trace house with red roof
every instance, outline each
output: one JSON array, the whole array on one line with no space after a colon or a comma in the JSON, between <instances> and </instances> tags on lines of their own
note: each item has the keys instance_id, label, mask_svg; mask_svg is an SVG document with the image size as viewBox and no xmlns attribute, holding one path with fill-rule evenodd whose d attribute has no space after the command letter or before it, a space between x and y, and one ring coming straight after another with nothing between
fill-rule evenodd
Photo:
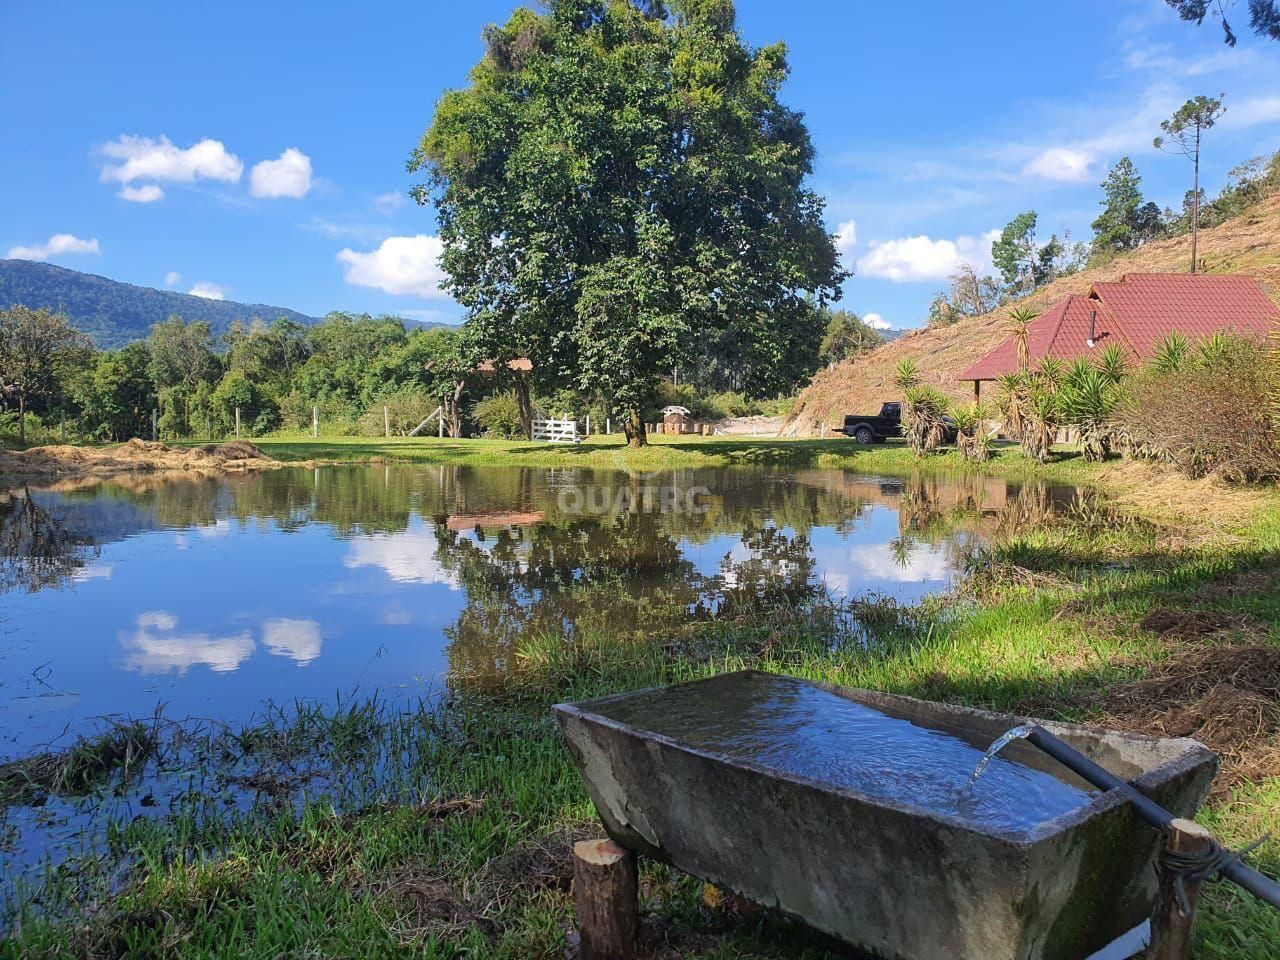
<instances>
[{"instance_id":1,"label":"house with red roof","mask_svg":"<svg viewBox=\"0 0 1280 960\"><path fill-rule=\"evenodd\" d=\"M1149 359L1167 336L1175 331L1193 342L1221 331L1262 339L1277 329L1280 310L1254 278L1242 275L1168 274L1129 273L1117 282L1094 283L1086 296L1070 295L1028 324L1027 346L1032 368L1044 357L1053 357L1069 362L1081 356L1095 358L1110 345L1118 346L1132 362ZM1018 371L1017 343L1012 335L956 376L974 383L975 396L980 396L982 383Z\"/></svg>"}]
</instances>

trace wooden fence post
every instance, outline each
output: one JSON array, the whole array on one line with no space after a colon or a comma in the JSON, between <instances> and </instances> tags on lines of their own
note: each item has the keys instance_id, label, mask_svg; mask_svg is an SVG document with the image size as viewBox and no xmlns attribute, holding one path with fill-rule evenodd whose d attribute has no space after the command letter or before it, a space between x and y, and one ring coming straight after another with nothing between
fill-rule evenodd
<instances>
[{"instance_id":1,"label":"wooden fence post","mask_svg":"<svg viewBox=\"0 0 1280 960\"><path fill-rule=\"evenodd\" d=\"M313 405L313 438L318 438L318 405Z\"/></svg>"},{"instance_id":2,"label":"wooden fence post","mask_svg":"<svg viewBox=\"0 0 1280 960\"><path fill-rule=\"evenodd\" d=\"M238 405L235 409L235 436L238 440L241 435L241 411Z\"/></svg>"},{"instance_id":3,"label":"wooden fence post","mask_svg":"<svg viewBox=\"0 0 1280 960\"><path fill-rule=\"evenodd\" d=\"M153 408L151 415L151 437L152 441L156 441L158 438L158 409Z\"/></svg>"},{"instance_id":4,"label":"wooden fence post","mask_svg":"<svg viewBox=\"0 0 1280 960\"><path fill-rule=\"evenodd\" d=\"M638 932L638 885L636 856L609 839L577 842L573 847L574 867L573 893L580 937L579 960L633 960L636 954L636 940Z\"/></svg>"},{"instance_id":5,"label":"wooden fence post","mask_svg":"<svg viewBox=\"0 0 1280 960\"><path fill-rule=\"evenodd\" d=\"M388 406L384 405L384 429L385 437L390 438L391 434L390 426L389 411Z\"/></svg>"},{"instance_id":6,"label":"wooden fence post","mask_svg":"<svg viewBox=\"0 0 1280 960\"><path fill-rule=\"evenodd\" d=\"M1159 894L1153 919L1149 960L1190 960L1192 935L1202 880L1183 876L1181 886L1186 904L1185 913L1178 892L1177 875L1162 867L1160 871ZM1212 833L1193 821L1177 819L1171 822L1167 838L1167 849L1171 854L1190 855L1201 854L1214 843Z\"/></svg>"}]
</instances>

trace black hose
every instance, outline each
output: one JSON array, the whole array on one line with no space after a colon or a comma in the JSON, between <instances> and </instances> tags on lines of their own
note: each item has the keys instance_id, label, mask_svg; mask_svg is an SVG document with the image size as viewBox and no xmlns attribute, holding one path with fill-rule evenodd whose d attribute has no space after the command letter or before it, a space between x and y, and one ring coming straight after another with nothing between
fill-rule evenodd
<instances>
[{"instance_id":1,"label":"black hose","mask_svg":"<svg viewBox=\"0 0 1280 960\"><path fill-rule=\"evenodd\" d=\"M1142 819L1166 833L1175 817L1136 788L1083 755L1042 727L1035 724L1026 739L1086 780L1103 789L1120 791L1129 801ZM1224 856L1217 872L1271 905L1280 908L1280 884L1245 864L1234 855ZM1225 849L1214 840L1215 847L1221 852Z\"/></svg>"}]
</instances>

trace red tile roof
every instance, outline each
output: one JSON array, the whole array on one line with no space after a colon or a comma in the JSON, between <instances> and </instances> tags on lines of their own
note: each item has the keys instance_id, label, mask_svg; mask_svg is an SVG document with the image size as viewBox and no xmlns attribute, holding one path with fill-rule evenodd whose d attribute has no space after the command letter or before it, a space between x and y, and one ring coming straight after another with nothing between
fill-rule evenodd
<instances>
[{"instance_id":1,"label":"red tile roof","mask_svg":"<svg viewBox=\"0 0 1280 960\"><path fill-rule=\"evenodd\" d=\"M1162 340L1175 330L1193 341L1225 329L1249 336L1262 337L1275 330L1280 314L1256 280L1249 276L1204 275L1126 274L1120 282L1094 284L1087 297L1068 296L1030 324L1028 342L1032 366L1045 355L1071 360L1079 356L1092 356L1111 343L1119 344L1129 355L1143 360L1151 355ZM1017 370L1016 345L1011 336L956 377L961 380L989 380ZM1088 347L1090 320L1096 310L1095 347Z\"/></svg>"},{"instance_id":2,"label":"red tile roof","mask_svg":"<svg viewBox=\"0 0 1280 960\"><path fill-rule=\"evenodd\" d=\"M1072 294L1029 323L1027 343L1032 369L1043 357L1050 356L1068 361L1082 355L1097 356L1100 351L1114 343L1132 358L1136 352L1114 319L1099 301ZM1016 342L1011 335L989 353L958 375L961 380L992 380L1018 369ZM1091 329L1095 346L1088 347Z\"/></svg>"}]
</instances>

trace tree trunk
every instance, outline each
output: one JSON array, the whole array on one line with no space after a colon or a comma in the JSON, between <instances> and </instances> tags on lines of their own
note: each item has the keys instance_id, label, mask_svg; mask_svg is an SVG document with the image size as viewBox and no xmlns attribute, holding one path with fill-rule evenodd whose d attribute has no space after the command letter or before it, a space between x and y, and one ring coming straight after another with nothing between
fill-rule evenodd
<instances>
[{"instance_id":1,"label":"tree trunk","mask_svg":"<svg viewBox=\"0 0 1280 960\"><path fill-rule=\"evenodd\" d=\"M529 377L517 374L515 382L515 390L518 402L522 430L527 440L532 440L532 427L533 415Z\"/></svg>"},{"instance_id":2,"label":"tree trunk","mask_svg":"<svg viewBox=\"0 0 1280 960\"><path fill-rule=\"evenodd\" d=\"M462 429L460 411L460 401L466 385L465 381L455 381L455 386L451 402L447 405L448 419L448 430L451 438L460 439L462 435Z\"/></svg>"},{"instance_id":3,"label":"tree trunk","mask_svg":"<svg viewBox=\"0 0 1280 960\"><path fill-rule=\"evenodd\" d=\"M648 445L644 424L640 420L639 410L633 409L624 412L622 420L623 431L628 445L632 447L642 447Z\"/></svg>"},{"instance_id":4,"label":"tree trunk","mask_svg":"<svg viewBox=\"0 0 1280 960\"><path fill-rule=\"evenodd\" d=\"M19 444L25 446L26 440L25 407L25 393L20 391L18 395L19 427Z\"/></svg>"},{"instance_id":5,"label":"tree trunk","mask_svg":"<svg viewBox=\"0 0 1280 960\"><path fill-rule=\"evenodd\" d=\"M1199 202L1198 178L1200 143L1200 130L1197 126L1193 163L1194 173L1193 178L1192 223L1191 274L1195 274L1197 270L1198 226Z\"/></svg>"}]
</instances>

